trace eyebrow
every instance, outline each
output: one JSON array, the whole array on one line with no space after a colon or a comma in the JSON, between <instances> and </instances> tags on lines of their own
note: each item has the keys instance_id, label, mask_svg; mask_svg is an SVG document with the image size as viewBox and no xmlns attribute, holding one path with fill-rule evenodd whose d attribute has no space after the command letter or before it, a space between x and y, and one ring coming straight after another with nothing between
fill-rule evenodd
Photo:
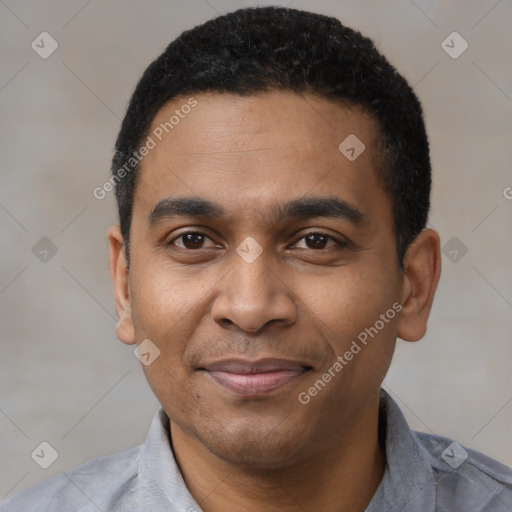
<instances>
[{"instance_id":1,"label":"eyebrow","mask_svg":"<svg viewBox=\"0 0 512 512\"><path fill-rule=\"evenodd\" d=\"M305 219L319 217L337 218L345 220L355 225L360 225L366 216L354 206L345 201L335 197L303 197L287 201L283 204L271 205L269 213L265 215L269 223L276 223L284 219L291 218ZM179 197L177 198L167 198L160 201L155 205L148 217L150 225L155 225L161 221L178 217L202 217L219 219L225 216L225 209L217 203L201 198Z\"/></svg>"}]
</instances>

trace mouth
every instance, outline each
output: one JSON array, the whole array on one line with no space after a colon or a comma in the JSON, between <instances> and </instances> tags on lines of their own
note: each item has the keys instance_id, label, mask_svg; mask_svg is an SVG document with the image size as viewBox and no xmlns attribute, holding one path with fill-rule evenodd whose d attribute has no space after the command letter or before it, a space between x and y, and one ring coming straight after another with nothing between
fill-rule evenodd
<instances>
[{"instance_id":1,"label":"mouth","mask_svg":"<svg viewBox=\"0 0 512 512\"><path fill-rule=\"evenodd\" d=\"M313 369L313 367L294 361L279 359L262 359L254 361L249 361L241 359L228 359L207 364L198 369L203 371L218 385L240 396L249 397L264 396L296 380Z\"/></svg>"}]
</instances>

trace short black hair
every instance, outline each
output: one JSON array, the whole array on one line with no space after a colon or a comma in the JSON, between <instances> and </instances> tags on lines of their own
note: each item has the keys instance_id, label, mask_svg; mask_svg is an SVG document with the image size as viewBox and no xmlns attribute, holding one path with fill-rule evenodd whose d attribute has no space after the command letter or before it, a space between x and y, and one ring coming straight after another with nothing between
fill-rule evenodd
<instances>
[{"instance_id":1,"label":"short black hair","mask_svg":"<svg viewBox=\"0 0 512 512\"><path fill-rule=\"evenodd\" d=\"M248 96L276 90L285 90L300 93L308 92L334 101L339 100L360 107L375 120L379 131L379 163L376 170L392 200L398 262L402 269L406 249L418 233L426 227L430 205L431 171L428 141L419 100L407 82L376 48L373 42L358 31L345 26L335 18L296 9L273 7L255 7L240 9L218 17L184 32L146 69L131 98L116 143L112 165L121 229L125 244L126 258L129 262L129 237L134 196L140 164L133 158L146 138L155 115L166 103L176 97L210 91Z\"/></svg>"}]
</instances>

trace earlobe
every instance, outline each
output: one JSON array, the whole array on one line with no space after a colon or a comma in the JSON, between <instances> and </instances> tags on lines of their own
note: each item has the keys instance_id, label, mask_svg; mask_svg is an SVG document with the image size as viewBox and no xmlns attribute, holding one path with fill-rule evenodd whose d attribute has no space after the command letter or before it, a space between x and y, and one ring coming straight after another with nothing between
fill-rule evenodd
<instances>
[{"instance_id":1,"label":"earlobe","mask_svg":"<svg viewBox=\"0 0 512 512\"><path fill-rule=\"evenodd\" d=\"M402 291L402 302L403 308L400 314L398 325L398 337L406 341L416 341L422 338L425 334L427 326L427 322L440 276L441 268L440 242L439 235L433 229L426 229L419 233L407 250L404 260L404 271Z\"/></svg>"},{"instance_id":2,"label":"earlobe","mask_svg":"<svg viewBox=\"0 0 512 512\"><path fill-rule=\"evenodd\" d=\"M129 272L125 257L123 239L119 225L114 225L109 228L108 233L109 251L110 249L109 263L110 273L114 288L117 314L119 318L116 328L116 334L120 341L126 344L135 344L135 336L131 308L131 303L129 289Z\"/></svg>"}]
</instances>

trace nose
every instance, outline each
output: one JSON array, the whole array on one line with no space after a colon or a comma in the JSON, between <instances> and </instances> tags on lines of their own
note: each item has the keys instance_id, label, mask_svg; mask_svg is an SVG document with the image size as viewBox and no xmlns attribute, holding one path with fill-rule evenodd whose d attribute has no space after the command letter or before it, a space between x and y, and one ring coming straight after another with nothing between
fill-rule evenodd
<instances>
[{"instance_id":1,"label":"nose","mask_svg":"<svg viewBox=\"0 0 512 512\"><path fill-rule=\"evenodd\" d=\"M264 252L251 262L246 261L236 253L233 254L233 261L230 271L221 282L221 291L216 297L211 312L214 320L222 326L226 327L233 324L243 331L254 333L258 332L266 325L272 322L285 326L293 324L296 320L297 312L290 285L286 283L285 276L278 274L278 270L270 265L269 259Z\"/></svg>"}]
</instances>

